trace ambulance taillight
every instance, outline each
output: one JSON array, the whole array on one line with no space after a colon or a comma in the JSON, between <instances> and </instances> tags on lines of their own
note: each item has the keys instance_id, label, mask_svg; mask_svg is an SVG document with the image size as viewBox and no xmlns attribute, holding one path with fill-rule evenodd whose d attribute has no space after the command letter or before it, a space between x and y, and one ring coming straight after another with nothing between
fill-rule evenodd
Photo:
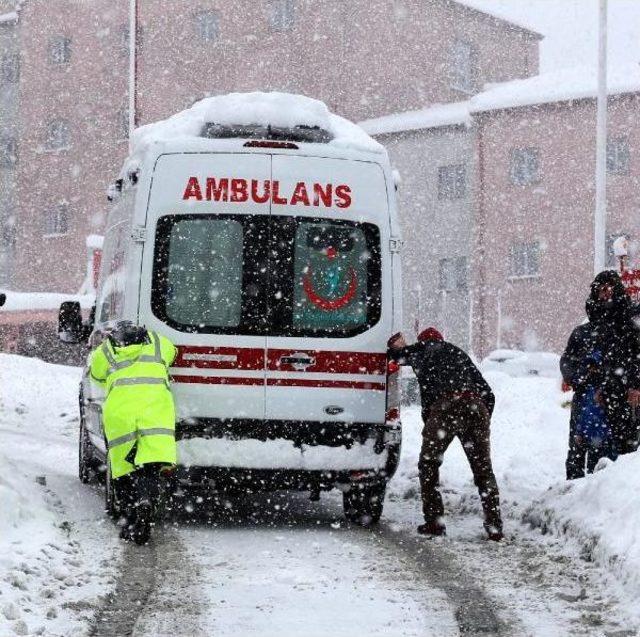
<instances>
[{"instance_id":1,"label":"ambulance taillight","mask_svg":"<svg viewBox=\"0 0 640 637\"><path fill-rule=\"evenodd\" d=\"M400 366L394 361L390 360L387 362L386 405L386 415L385 420L387 425L399 426L400 422L400 400L401 396L400 385Z\"/></svg>"}]
</instances>

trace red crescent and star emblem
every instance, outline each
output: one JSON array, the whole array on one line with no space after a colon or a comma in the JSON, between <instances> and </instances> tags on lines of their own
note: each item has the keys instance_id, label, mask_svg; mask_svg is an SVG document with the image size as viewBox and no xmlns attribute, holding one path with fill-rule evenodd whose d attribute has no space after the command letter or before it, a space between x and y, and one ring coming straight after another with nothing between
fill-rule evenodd
<instances>
[{"instance_id":1,"label":"red crescent and star emblem","mask_svg":"<svg viewBox=\"0 0 640 637\"><path fill-rule=\"evenodd\" d=\"M330 299L319 294L314 288L312 281L312 271L310 265L303 279L303 288L306 295L310 302L317 307L325 311L334 311L348 305L356 295L358 283L356 272L352 266L349 270L349 282L346 291L342 295L337 298ZM332 260L336 258L338 254L336 248L328 247L325 253L328 259Z\"/></svg>"}]
</instances>

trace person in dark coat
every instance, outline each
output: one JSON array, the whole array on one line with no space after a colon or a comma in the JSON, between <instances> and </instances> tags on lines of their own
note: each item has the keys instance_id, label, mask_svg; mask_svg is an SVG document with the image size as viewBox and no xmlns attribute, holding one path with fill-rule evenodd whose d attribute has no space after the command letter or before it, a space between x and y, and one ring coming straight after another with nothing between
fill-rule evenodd
<instances>
[{"instance_id":1,"label":"person in dark coat","mask_svg":"<svg viewBox=\"0 0 640 637\"><path fill-rule=\"evenodd\" d=\"M498 488L491 464L490 449L490 421L495 402L494 394L478 369L461 349L445 341L437 329L430 327L419 334L417 343L407 346L402 334L397 334L389 340L389 356L398 363L410 365L415 372L420 388L424 426L419 468L425 523L418 527L418 532L427 535L444 535L447 531L442 519L444 512L442 499L439 489L439 471L444 454L454 437L458 436L470 464L482 503L485 521L484 526L490 540L500 541L503 537Z\"/></svg>"},{"instance_id":2,"label":"person in dark coat","mask_svg":"<svg viewBox=\"0 0 640 637\"><path fill-rule=\"evenodd\" d=\"M634 451L638 445L638 428L632 412L640 402L640 343L638 331L633 321L631 304L618 273L614 271L605 271L595 276L586 305L587 323L577 326L573 331L560 361L560 367L563 378L574 390L570 423L569 446L566 464L566 479L573 479L585 476L586 446L583 437L576 432L580 407L589 388L595 388L595 398L604 409L608 425L611 429L612 443L618 455ZM598 358L594 362L594 352Z\"/></svg>"}]
</instances>

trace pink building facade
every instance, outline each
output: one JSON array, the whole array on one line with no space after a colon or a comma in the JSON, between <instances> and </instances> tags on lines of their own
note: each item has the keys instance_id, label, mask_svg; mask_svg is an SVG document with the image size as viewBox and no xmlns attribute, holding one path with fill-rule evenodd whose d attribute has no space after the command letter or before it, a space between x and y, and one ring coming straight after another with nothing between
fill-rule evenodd
<instances>
[{"instance_id":1,"label":"pink building facade","mask_svg":"<svg viewBox=\"0 0 640 637\"><path fill-rule=\"evenodd\" d=\"M572 327L585 320L584 305L593 276L594 240L596 121L596 100L588 99L502 109L477 114L478 186L475 205L475 236L472 295L474 302L474 351L482 355L499 346L562 352ZM627 234L636 243L640 236L640 134L635 123L640 115L640 93L616 95L609 99L607 231L609 245L614 237ZM615 260L611 258L608 265L615 267Z\"/></svg>"},{"instance_id":2,"label":"pink building facade","mask_svg":"<svg viewBox=\"0 0 640 637\"><path fill-rule=\"evenodd\" d=\"M441 102L464 99L487 83L536 74L539 35L449 0L365 1L253 0L240 2L172 0L170 12L163 0L140 0L140 12L137 117L139 125L165 117L203 97L232 91L281 90L303 93L323 100L336 112L356 120ZM17 134L20 151L14 170L16 190L12 212L12 260L10 287L27 291L53 290L76 293L86 276L86 236L101 232L106 208L105 192L127 153L128 1L23 0L18 22L20 78L18 88Z\"/></svg>"}]
</instances>

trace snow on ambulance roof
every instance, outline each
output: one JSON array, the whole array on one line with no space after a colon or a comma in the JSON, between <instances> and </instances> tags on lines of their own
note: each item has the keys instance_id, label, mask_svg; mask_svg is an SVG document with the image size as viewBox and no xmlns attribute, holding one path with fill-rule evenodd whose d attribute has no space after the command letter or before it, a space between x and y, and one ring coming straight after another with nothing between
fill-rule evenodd
<instances>
[{"instance_id":1,"label":"snow on ambulance roof","mask_svg":"<svg viewBox=\"0 0 640 637\"><path fill-rule=\"evenodd\" d=\"M517 80L496 85L470 99L470 111L473 113L573 100L595 98L597 94L597 68L592 66L583 66L546 73L522 80ZM634 64L619 66L609 69L607 83L609 96L640 91L640 65Z\"/></svg>"},{"instance_id":2,"label":"snow on ambulance roof","mask_svg":"<svg viewBox=\"0 0 640 637\"><path fill-rule=\"evenodd\" d=\"M138 165L149 147L157 142L200 137L205 125L211 123L233 126L268 125L281 128L292 128L296 126L317 127L326 131L331 135L330 146L380 153L384 151L383 147L371 138L357 125L330 112L324 102L304 96L277 92L254 92L250 93L235 93L207 98L199 101L189 108L164 120L143 126L134 131L132 141L132 152L125 165L125 170L130 171L133 166Z\"/></svg>"}]
</instances>

